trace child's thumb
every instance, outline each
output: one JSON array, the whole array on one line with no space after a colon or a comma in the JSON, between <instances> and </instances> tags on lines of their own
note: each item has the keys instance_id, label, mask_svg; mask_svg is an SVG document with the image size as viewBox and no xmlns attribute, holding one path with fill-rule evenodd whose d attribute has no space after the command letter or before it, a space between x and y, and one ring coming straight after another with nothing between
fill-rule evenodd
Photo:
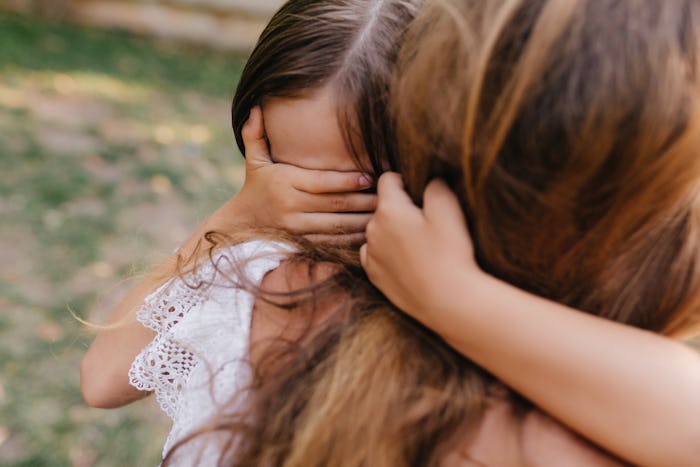
<instances>
[{"instance_id":1,"label":"child's thumb","mask_svg":"<svg viewBox=\"0 0 700 467\"><path fill-rule=\"evenodd\" d=\"M243 126L241 133L245 149L245 155L247 164L268 164L272 163L269 153L269 149L265 135L263 116L260 106L256 106L251 109L249 118Z\"/></svg>"}]
</instances>

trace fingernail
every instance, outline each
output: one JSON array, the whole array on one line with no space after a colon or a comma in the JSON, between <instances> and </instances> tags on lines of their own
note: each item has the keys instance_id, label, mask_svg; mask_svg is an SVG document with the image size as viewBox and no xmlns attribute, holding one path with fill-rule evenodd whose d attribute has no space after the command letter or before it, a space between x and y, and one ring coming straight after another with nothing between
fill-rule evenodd
<instances>
[{"instance_id":1,"label":"fingernail","mask_svg":"<svg viewBox=\"0 0 700 467\"><path fill-rule=\"evenodd\" d=\"M372 180L369 176L365 175L361 175L359 178L359 183L362 188L367 188L371 186L372 184Z\"/></svg>"}]
</instances>

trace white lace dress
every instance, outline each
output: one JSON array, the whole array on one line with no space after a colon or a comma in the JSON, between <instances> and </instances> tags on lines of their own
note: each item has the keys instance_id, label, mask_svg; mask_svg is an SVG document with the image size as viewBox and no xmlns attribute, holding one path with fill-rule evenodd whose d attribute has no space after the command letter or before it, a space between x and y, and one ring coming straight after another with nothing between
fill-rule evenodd
<instances>
[{"instance_id":1,"label":"white lace dress","mask_svg":"<svg viewBox=\"0 0 700 467\"><path fill-rule=\"evenodd\" d=\"M267 272L276 268L291 248L279 243L252 241L224 249L215 255L213 263L207 261L196 271L181 278L173 278L148 297L138 312L138 320L157 333L154 339L141 351L132 364L129 374L131 384L139 390L153 391L161 408L172 419L173 424L163 450L163 456L180 440L203 427L225 406L230 410L235 410L230 402L250 381L250 369L248 361L249 338L254 296L244 288L244 284L258 286ZM198 437L177 450L172 465L216 465L224 438L221 434L209 434Z\"/></svg>"}]
</instances>

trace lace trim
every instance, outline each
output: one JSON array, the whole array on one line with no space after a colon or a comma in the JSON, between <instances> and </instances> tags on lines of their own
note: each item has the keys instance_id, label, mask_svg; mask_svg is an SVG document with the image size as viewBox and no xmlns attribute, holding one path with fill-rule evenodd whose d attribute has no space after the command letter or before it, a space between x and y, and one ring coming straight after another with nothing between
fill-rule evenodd
<instances>
[{"instance_id":1,"label":"lace trim","mask_svg":"<svg viewBox=\"0 0 700 467\"><path fill-rule=\"evenodd\" d=\"M161 409L174 421L182 404L180 399L195 366L201 363L201 350L201 345L186 342L195 329L207 325L212 326L198 331L207 331L209 337L215 341L217 333L230 333L226 326L232 319L230 306L247 306L248 310L238 310L239 314L252 311L253 299L240 301L244 298L238 295L242 291L227 275L218 273L221 266L228 272L224 263L235 264L242 260L253 259L244 265L242 272L247 279L256 284L260 282L265 273L278 266L282 258L281 252L293 251L290 247L273 242L252 241L232 247L220 253L215 260L216 267L208 261L193 273L171 279L145 299L144 303L137 312L137 320L156 333L155 338L137 355L129 371L130 384L141 391L154 392ZM208 300L214 300L214 289L223 288L227 297L225 310L215 303L213 310L205 311ZM183 335L175 325L188 320ZM196 310L196 323L186 319L192 310ZM241 337L247 341L248 330L244 329ZM205 316L214 313L213 323ZM208 355L207 359L216 360L216 355ZM225 313L225 318L218 313Z\"/></svg>"},{"instance_id":2,"label":"lace trim","mask_svg":"<svg viewBox=\"0 0 700 467\"><path fill-rule=\"evenodd\" d=\"M179 396L196 362L194 355L191 351L185 348L173 338L172 329L178 323L194 308L202 304L206 299L204 290L191 288L181 278L174 278L147 298L137 313L137 320L157 333L153 341L142 350L133 362L129 372L130 384L141 391L154 391L159 405L168 416L174 418L179 402ZM191 274L193 280L198 280Z\"/></svg>"}]
</instances>

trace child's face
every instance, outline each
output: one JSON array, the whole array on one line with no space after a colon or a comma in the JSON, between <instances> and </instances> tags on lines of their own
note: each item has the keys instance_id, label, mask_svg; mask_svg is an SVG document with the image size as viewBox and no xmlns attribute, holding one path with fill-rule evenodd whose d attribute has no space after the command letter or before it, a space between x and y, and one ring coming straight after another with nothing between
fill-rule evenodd
<instances>
[{"instance_id":1,"label":"child's face","mask_svg":"<svg viewBox=\"0 0 700 467\"><path fill-rule=\"evenodd\" d=\"M325 87L305 98L267 98L263 104L263 110L265 130L269 141L271 157L276 162L289 164L309 169L344 171L360 170L356 159L347 147L342 131L338 123L337 110L331 88Z\"/></svg>"}]
</instances>

